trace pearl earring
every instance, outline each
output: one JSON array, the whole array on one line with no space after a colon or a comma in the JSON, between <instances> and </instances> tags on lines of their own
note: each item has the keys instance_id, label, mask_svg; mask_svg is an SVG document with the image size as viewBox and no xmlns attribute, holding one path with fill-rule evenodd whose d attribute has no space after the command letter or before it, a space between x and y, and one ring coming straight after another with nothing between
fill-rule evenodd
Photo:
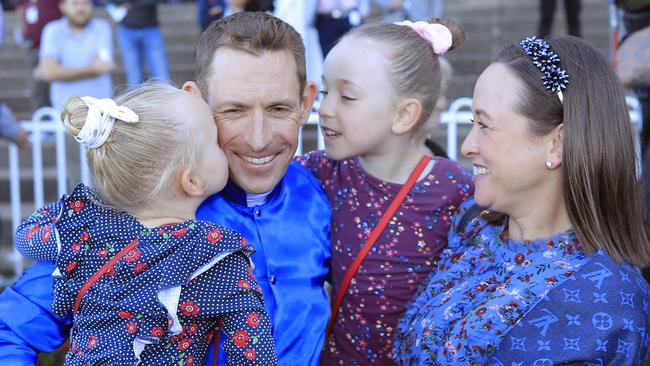
<instances>
[{"instance_id":1,"label":"pearl earring","mask_svg":"<svg viewBox=\"0 0 650 366\"><path fill-rule=\"evenodd\" d=\"M549 170L550 169L554 166L553 165L552 161L548 160L546 162L546 166Z\"/></svg>"}]
</instances>

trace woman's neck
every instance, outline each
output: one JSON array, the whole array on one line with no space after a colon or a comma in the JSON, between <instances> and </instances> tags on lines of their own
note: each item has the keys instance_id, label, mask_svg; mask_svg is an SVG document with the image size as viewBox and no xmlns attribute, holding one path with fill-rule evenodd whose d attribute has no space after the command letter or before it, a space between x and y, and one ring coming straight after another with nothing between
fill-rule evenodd
<instances>
[{"instance_id":1,"label":"woman's neck","mask_svg":"<svg viewBox=\"0 0 650 366\"><path fill-rule=\"evenodd\" d=\"M509 216L508 226L508 230L510 238L517 241L532 240L550 237L558 233L566 231L572 227L563 197L559 194L554 196L540 195L537 202L526 201L526 211L522 210ZM555 197L551 200L547 197Z\"/></svg>"},{"instance_id":2,"label":"woman's neck","mask_svg":"<svg viewBox=\"0 0 650 366\"><path fill-rule=\"evenodd\" d=\"M365 172L376 178L387 182L399 184L404 184L424 154L413 144L410 144L405 148L389 150L380 154L364 155L360 155L360 162ZM430 171L432 164L422 173L425 175Z\"/></svg>"}]
</instances>

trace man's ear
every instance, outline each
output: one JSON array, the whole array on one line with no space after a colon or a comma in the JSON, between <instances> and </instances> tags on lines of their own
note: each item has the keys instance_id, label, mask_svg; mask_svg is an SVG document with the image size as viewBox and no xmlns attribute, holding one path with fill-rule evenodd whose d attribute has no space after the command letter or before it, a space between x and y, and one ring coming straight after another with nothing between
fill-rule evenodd
<instances>
[{"instance_id":1,"label":"man's ear","mask_svg":"<svg viewBox=\"0 0 650 366\"><path fill-rule=\"evenodd\" d=\"M552 162L550 167L546 166L550 169L554 169L561 166L562 162L563 131L563 124L559 124L550 134L549 139L549 146L547 154L547 161Z\"/></svg>"},{"instance_id":2,"label":"man's ear","mask_svg":"<svg viewBox=\"0 0 650 366\"><path fill-rule=\"evenodd\" d=\"M185 169L181 174L180 178L182 191L186 193L190 197L198 196L202 196L204 192L200 179L194 175L194 172L190 169Z\"/></svg>"},{"instance_id":3,"label":"man's ear","mask_svg":"<svg viewBox=\"0 0 650 366\"><path fill-rule=\"evenodd\" d=\"M316 98L318 92L318 88L316 83L312 81L308 81L305 86L303 93L302 100L302 112L301 125L304 125L308 120L312 110L313 104Z\"/></svg>"},{"instance_id":4,"label":"man's ear","mask_svg":"<svg viewBox=\"0 0 650 366\"><path fill-rule=\"evenodd\" d=\"M419 120L422 114L422 103L417 99L411 97L400 102L398 108L398 112L392 126L392 132L398 135L401 135L406 133L413 129Z\"/></svg>"},{"instance_id":5,"label":"man's ear","mask_svg":"<svg viewBox=\"0 0 650 366\"><path fill-rule=\"evenodd\" d=\"M187 81L182 85L182 90L189 92L196 95L200 97L202 97L200 90L196 82L192 81Z\"/></svg>"}]
</instances>

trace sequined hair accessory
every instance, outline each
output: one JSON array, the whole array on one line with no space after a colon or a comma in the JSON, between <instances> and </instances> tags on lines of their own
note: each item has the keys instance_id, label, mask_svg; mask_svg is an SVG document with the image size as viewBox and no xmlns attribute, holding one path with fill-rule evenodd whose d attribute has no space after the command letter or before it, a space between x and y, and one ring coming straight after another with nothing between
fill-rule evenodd
<instances>
[{"instance_id":1,"label":"sequined hair accessory","mask_svg":"<svg viewBox=\"0 0 650 366\"><path fill-rule=\"evenodd\" d=\"M441 24L435 23L430 23L423 21L412 22L407 20L408 21L397 22L393 24L409 27L415 31L430 44L435 54L442 55L451 48L453 36L447 27Z\"/></svg>"},{"instance_id":2,"label":"sequined hair accessory","mask_svg":"<svg viewBox=\"0 0 650 366\"><path fill-rule=\"evenodd\" d=\"M569 76L564 69L560 67L560 59L558 55L552 51L550 45L545 40L533 36L524 39L519 43L524 53L530 58L532 62L543 74L542 78L544 87L550 91L557 94L561 102L563 102L563 96L562 91L566 88L569 83Z\"/></svg>"},{"instance_id":3,"label":"sequined hair accessory","mask_svg":"<svg viewBox=\"0 0 650 366\"><path fill-rule=\"evenodd\" d=\"M98 99L86 96L81 98L88 107L88 111L84 125L75 138L79 143L88 148L92 149L96 149L102 146L107 140L110 135L116 119L128 123L137 123L139 119L138 115L129 108L122 106L117 106L115 102L111 99Z\"/></svg>"}]
</instances>

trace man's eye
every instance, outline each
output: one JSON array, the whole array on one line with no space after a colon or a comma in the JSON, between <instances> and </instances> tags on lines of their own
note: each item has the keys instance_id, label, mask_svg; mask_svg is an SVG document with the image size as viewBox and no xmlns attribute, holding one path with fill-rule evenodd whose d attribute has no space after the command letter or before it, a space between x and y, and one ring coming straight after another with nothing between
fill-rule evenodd
<instances>
[{"instance_id":1,"label":"man's eye","mask_svg":"<svg viewBox=\"0 0 650 366\"><path fill-rule=\"evenodd\" d=\"M270 108L270 110L273 112L280 113L284 113L289 112L292 110L288 107L284 106L275 106Z\"/></svg>"}]
</instances>

